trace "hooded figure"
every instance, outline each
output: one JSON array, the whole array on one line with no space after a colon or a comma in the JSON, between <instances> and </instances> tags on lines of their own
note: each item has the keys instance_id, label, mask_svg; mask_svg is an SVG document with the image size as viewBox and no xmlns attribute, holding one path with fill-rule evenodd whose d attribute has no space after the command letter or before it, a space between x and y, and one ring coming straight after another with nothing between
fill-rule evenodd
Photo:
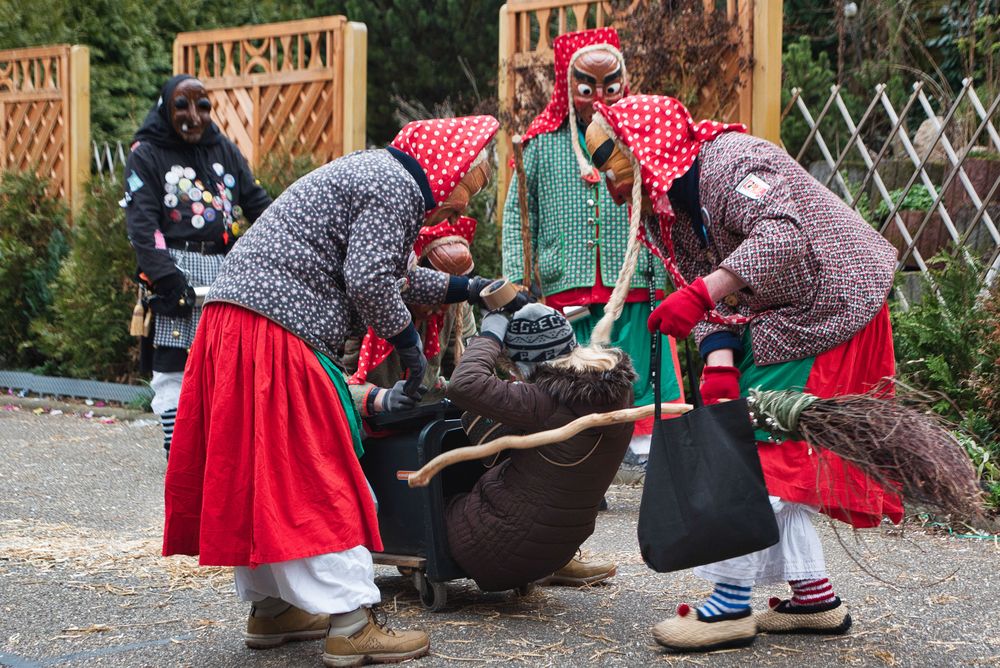
<instances>
[{"instance_id":1,"label":"hooded figure","mask_svg":"<svg viewBox=\"0 0 1000 668\"><path fill-rule=\"evenodd\" d=\"M782 149L745 133L745 126L694 120L675 98L635 95L610 106L598 104L586 138L598 168L608 172L608 187L616 201L631 203L630 251L645 242L665 264L677 289L650 316L649 329L682 338L692 332L706 363L701 389L705 404L740 397L751 388L803 390L821 397L870 392L894 373L894 356L886 300L895 272L896 250L832 192L819 184ZM828 582L822 549L809 517L818 510L855 527L877 527L885 516L897 523L903 516L899 498L829 451L814 452L804 441L768 442L761 432L757 448L781 535L778 545L752 554L696 568L694 572L717 585L711 598L696 610L682 604L678 615L654 627L654 638L667 647L684 650L750 644L758 631L842 633L851 625L850 616ZM749 605L751 586L788 581L793 593L789 600L772 599L769 609L754 618ZM626 263L600 330L609 331L632 269Z\"/></svg>"},{"instance_id":2,"label":"hooded figure","mask_svg":"<svg viewBox=\"0 0 1000 668\"><path fill-rule=\"evenodd\" d=\"M368 328L393 346L410 378L392 391L419 400L427 361L407 304L475 303L487 279L450 275L409 262L421 226L427 219L455 220L490 175L484 151L499 126L495 118L480 116L411 122L386 149L361 151L339 158L294 182L264 213L230 253L210 293L192 350L178 412L175 445L166 473L164 554L199 555L200 564L234 566L239 597L252 603L245 641L251 647L272 647L290 640L327 636L324 657L328 665L354 665L364 660L400 660L425 655L430 643L423 632L394 632L373 616L369 608L380 600L369 550L381 551L375 504L357 458L362 454L358 419L342 372L332 360L349 336L361 337Z\"/></svg>"},{"instance_id":3,"label":"hooded figure","mask_svg":"<svg viewBox=\"0 0 1000 668\"><path fill-rule=\"evenodd\" d=\"M210 117L212 105L202 82L190 75L182 74L171 78L162 88L160 98L137 131L125 169L125 194L122 201L129 238L137 257L140 275L153 292L147 303L155 315L152 344L152 410L160 416L164 433L164 448L169 452L185 363L203 309L195 304L194 287L211 285L239 232L255 221L272 200L255 181L244 157L233 143L221 133Z\"/></svg>"},{"instance_id":4,"label":"hooded figure","mask_svg":"<svg viewBox=\"0 0 1000 668\"><path fill-rule=\"evenodd\" d=\"M562 34L554 40L555 84L549 105L534 119L522 137L529 221L521 221L517 179L512 179L503 211L503 271L512 280L521 281L524 273L522 223L529 226L532 254L537 267L537 281L548 305L561 311L573 307L583 307L585 316L571 318L576 336L583 346L590 341L592 328L601 318L626 254L628 211L614 205L585 147L584 132L592 117L594 102L613 103L628 93L628 76L617 33L612 27ZM637 405L649 405L653 400L651 341L643 326L667 281L661 264L642 251L626 300L627 304L609 342L630 353L637 375L634 391ZM684 400L677 370L675 345L671 340L669 354L664 354L660 370L663 401ZM636 423L634 451L642 459L648 451L652 418Z\"/></svg>"},{"instance_id":5,"label":"hooded figure","mask_svg":"<svg viewBox=\"0 0 1000 668\"><path fill-rule=\"evenodd\" d=\"M450 554L482 590L508 590L532 582L581 586L595 583L615 575L616 565L573 557L582 543L593 533L599 506L632 437L632 422L587 430L562 442L528 450L512 450L504 461L495 460L470 491L447 501L446 522ZM528 304L511 317L502 312L490 313L482 321L482 335L472 339L448 386L448 398L465 410L469 436L476 444L509 433L529 433L558 428L583 415L631 407L634 375L628 355L619 350L578 346L569 322L559 313L543 304ZM514 362L524 382L501 381L493 371L502 354Z\"/></svg>"}]
</instances>

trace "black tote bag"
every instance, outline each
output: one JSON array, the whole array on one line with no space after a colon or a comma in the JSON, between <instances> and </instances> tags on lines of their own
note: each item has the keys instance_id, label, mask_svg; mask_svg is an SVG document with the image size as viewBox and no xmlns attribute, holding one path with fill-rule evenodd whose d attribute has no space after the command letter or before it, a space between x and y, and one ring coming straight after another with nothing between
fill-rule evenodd
<instances>
[{"instance_id":1,"label":"black tote bag","mask_svg":"<svg viewBox=\"0 0 1000 668\"><path fill-rule=\"evenodd\" d=\"M647 565L658 572L678 571L754 552L776 544L780 538L765 484L745 399L699 407L679 417L663 421L660 412L660 336L655 335L653 362L656 412L638 522L638 537L641 553ZM697 397L697 384L688 364L693 393Z\"/></svg>"}]
</instances>

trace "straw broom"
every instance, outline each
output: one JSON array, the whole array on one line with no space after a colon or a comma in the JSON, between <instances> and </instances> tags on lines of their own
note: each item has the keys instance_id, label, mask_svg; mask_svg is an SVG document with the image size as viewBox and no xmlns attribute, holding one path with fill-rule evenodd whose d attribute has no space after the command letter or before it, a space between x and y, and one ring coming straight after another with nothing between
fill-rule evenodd
<instances>
[{"instance_id":1,"label":"straw broom","mask_svg":"<svg viewBox=\"0 0 1000 668\"><path fill-rule=\"evenodd\" d=\"M881 399L868 395L852 395L823 399L802 392L753 390L747 401L751 409L748 419L778 440L804 440L815 448L828 450L855 465L867 475L890 489L895 488L905 502L923 504L960 517L981 516L981 496L975 469L961 445L938 420L891 399ZM453 449L436 457L408 477L409 487L424 487L442 469L455 463L492 456L506 449L529 449L564 441L584 430L640 420L654 414L654 405L586 415L558 428L522 436L504 436L480 445ZM687 404L660 404L663 413L682 414L694 408Z\"/></svg>"}]
</instances>

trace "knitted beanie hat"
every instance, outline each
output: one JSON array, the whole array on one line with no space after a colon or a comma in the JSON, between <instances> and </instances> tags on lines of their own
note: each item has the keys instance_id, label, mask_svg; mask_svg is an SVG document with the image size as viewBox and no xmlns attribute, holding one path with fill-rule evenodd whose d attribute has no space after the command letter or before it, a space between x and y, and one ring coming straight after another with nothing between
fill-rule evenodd
<instances>
[{"instance_id":1,"label":"knitted beanie hat","mask_svg":"<svg viewBox=\"0 0 1000 668\"><path fill-rule=\"evenodd\" d=\"M516 312L510 322L504 342L510 358L515 362L536 363L552 360L562 356L573 350L577 345L572 327L564 316L550 307L535 302L525 306Z\"/></svg>"}]
</instances>

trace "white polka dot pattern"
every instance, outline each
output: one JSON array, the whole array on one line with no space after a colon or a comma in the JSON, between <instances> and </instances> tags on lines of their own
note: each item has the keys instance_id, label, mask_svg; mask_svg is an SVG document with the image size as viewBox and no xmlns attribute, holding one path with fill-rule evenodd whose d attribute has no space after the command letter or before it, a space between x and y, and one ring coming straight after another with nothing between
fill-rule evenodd
<instances>
[{"instance_id":1,"label":"white polka dot pattern","mask_svg":"<svg viewBox=\"0 0 1000 668\"><path fill-rule=\"evenodd\" d=\"M397 334L411 321L403 300L422 303L438 303L445 297L448 275L420 268L407 269L407 261L426 213L419 186L402 165L385 150L360 151L331 162L296 181L264 213L229 253L207 300L237 303L271 319L328 355L336 355L346 336L360 336L369 325L384 339Z\"/></svg>"}]
</instances>

